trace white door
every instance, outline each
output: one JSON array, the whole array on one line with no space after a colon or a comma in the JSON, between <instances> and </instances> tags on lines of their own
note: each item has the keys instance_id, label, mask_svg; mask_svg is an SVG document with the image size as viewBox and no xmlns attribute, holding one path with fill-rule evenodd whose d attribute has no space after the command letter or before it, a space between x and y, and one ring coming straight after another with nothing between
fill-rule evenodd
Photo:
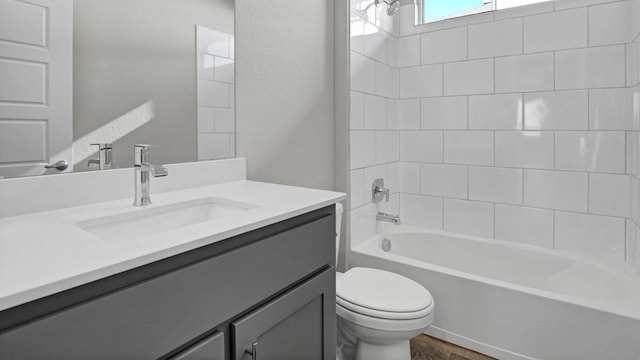
<instances>
[{"instance_id":1,"label":"white door","mask_svg":"<svg viewBox=\"0 0 640 360\"><path fill-rule=\"evenodd\" d=\"M73 141L72 108L72 88L73 0L0 0L0 177L11 177L66 172L72 170L72 145ZM64 159L70 164L66 170L45 169L45 164L51 164Z\"/></svg>"}]
</instances>

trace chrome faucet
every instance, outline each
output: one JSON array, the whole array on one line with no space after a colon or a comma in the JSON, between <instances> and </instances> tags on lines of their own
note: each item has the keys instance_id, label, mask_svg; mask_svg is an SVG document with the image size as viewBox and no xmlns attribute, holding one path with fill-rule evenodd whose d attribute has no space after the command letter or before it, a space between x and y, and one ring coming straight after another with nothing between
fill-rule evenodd
<instances>
[{"instance_id":1,"label":"chrome faucet","mask_svg":"<svg viewBox=\"0 0 640 360\"><path fill-rule=\"evenodd\" d=\"M150 197L150 174L156 177L168 176L168 171L166 167L162 165L153 165L149 163L149 153L151 146L146 144L134 144L134 183L135 191L134 206L144 206L152 204Z\"/></svg>"},{"instance_id":2,"label":"chrome faucet","mask_svg":"<svg viewBox=\"0 0 640 360\"><path fill-rule=\"evenodd\" d=\"M381 212L378 212L376 216L376 220L379 221L387 222L391 222L395 225L400 225L401 223L399 215L394 215Z\"/></svg>"},{"instance_id":3,"label":"chrome faucet","mask_svg":"<svg viewBox=\"0 0 640 360\"><path fill-rule=\"evenodd\" d=\"M87 164L88 167L93 167L91 166L97 165L100 170L108 169L112 168L112 143L97 143L95 144L90 144L93 146L98 146L99 155L98 159L90 159Z\"/></svg>"}]
</instances>

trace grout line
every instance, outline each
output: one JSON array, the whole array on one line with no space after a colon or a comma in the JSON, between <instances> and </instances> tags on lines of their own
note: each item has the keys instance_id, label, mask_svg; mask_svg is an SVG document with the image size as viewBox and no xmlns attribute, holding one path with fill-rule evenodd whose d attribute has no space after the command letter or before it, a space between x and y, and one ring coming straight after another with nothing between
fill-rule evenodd
<instances>
[{"instance_id":1,"label":"grout line","mask_svg":"<svg viewBox=\"0 0 640 360\"><path fill-rule=\"evenodd\" d=\"M555 50L553 53L553 87L554 91L558 91L557 84L557 68L556 63L557 53Z\"/></svg>"},{"instance_id":2,"label":"grout line","mask_svg":"<svg viewBox=\"0 0 640 360\"><path fill-rule=\"evenodd\" d=\"M591 174L608 175L626 175L626 171L616 172L609 172L585 170L560 169L548 168L542 168L524 167L512 166L492 165L473 163L440 162L426 161L428 162L412 160L400 160L400 162L415 164L452 166L454 167L469 166L486 168L509 169L513 169L517 170L519 169L532 171L561 173L584 174L593 173ZM384 131L382 130L368 130L366 131L354 130L354 132L369 132ZM371 166L364 166L350 169L353 170L363 169ZM424 132L433 132L438 130L426 131ZM412 132L410 131L401 131L404 132Z\"/></svg>"},{"instance_id":3,"label":"grout line","mask_svg":"<svg viewBox=\"0 0 640 360\"><path fill-rule=\"evenodd\" d=\"M471 97L470 95L466 97L467 99L467 121L467 125L465 130L469 130L470 116L470 97Z\"/></svg>"},{"instance_id":4,"label":"grout line","mask_svg":"<svg viewBox=\"0 0 640 360\"><path fill-rule=\"evenodd\" d=\"M445 70L444 63L439 65L441 66L441 93L444 97L445 93Z\"/></svg>"},{"instance_id":5,"label":"grout line","mask_svg":"<svg viewBox=\"0 0 640 360\"><path fill-rule=\"evenodd\" d=\"M493 139L493 162L492 166L494 166L495 168L496 162L496 131L492 131Z\"/></svg>"},{"instance_id":6,"label":"grout line","mask_svg":"<svg viewBox=\"0 0 640 360\"><path fill-rule=\"evenodd\" d=\"M586 6L587 18L586 30L587 40L587 46L588 48L591 44L590 43L591 38L590 40L590 6Z\"/></svg>"},{"instance_id":7,"label":"grout line","mask_svg":"<svg viewBox=\"0 0 640 360\"><path fill-rule=\"evenodd\" d=\"M466 200L470 200L470 166L468 165L466 166L467 174L467 195Z\"/></svg>"},{"instance_id":8,"label":"grout line","mask_svg":"<svg viewBox=\"0 0 640 360\"><path fill-rule=\"evenodd\" d=\"M630 145L628 141L627 131L625 131L624 134L624 160L624 164L625 174L631 176L631 175L628 170L631 167L627 165L630 163L631 159L629 159L629 150Z\"/></svg>"},{"instance_id":9,"label":"grout line","mask_svg":"<svg viewBox=\"0 0 640 360\"><path fill-rule=\"evenodd\" d=\"M619 86L609 86L585 88L564 88L555 90L550 88L546 89L524 90L520 89L493 93L488 92L478 93L463 93L446 95L424 96L408 96L399 98L399 100L406 100L422 98L434 98L449 97L472 96L487 96L496 95L525 94L550 93L578 91L601 90L618 90L631 88L624 85ZM369 93L358 90L352 90L357 91L367 94L376 95L373 93Z\"/></svg>"},{"instance_id":10,"label":"grout line","mask_svg":"<svg viewBox=\"0 0 640 360\"><path fill-rule=\"evenodd\" d=\"M521 57L561 52L602 48L627 46L628 42L621 42L619 43L615 43L599 45L564 48L550 49L539 51L527 52L521 54L517 53L502 55L498 55L481 57L448 61L427 63L416 65L398 67L401 69L412 68L424 66L431 66L441 64L450 64L477 61L518 57ZM375 61L379 61L366 55L360 53L354 50L351 50L362 56L363 56Z\"/></svg>"},{"instance_id":11,"label":"grout line","mask_svg":"<svg viewBox=\"0 0 640 360\"><path fill-rule=\"evenodd\" d=\"M493 223L492 234L492 238L496 239L495 238L496 230L495 232L496 226L496 218L495 213L496 204L494 203L492 203L493 217Z\"/></svg>"},{"instance_id":12,"label":"grout line","mask_svg":"<svg viewBox=\"0 0 640 360\"><path fill-rule=\"evenodd\" d=\"M628 72L628 55L627 50L628 52L628 47L625 43L624 50L624 69L625 77L624 75L625 81L625 85L627 85L628 75L627 70ZM627 44L629 44L628 42Z\"/></svg>"},{"instance_id":13,"label":"grout line","mask_svg":"<svg viewBox=\"0 0 640 360\"><path fill-rule=\"evenodd\" d=\"M499 205L532 209L542 210L546 211L566 213L591 217L597 217L615 219L628 219L625 217L619 216L606 214L594 213L582 212L574 210L558 209L555 208L526 205L522 206L518 204L509 202L496 202L484 200L468 199L461 198L457 197L444 197L440 195L434 194L416 194L408 192L401 192L405 194L416 195L424 197L437 198L443 198L444 200L448 200L477 203L495 205Z\"/></svg>"},{"instance_id":14,"label":"grout line","mask_svg":"<svg viewBox=\"0 0 640 360\"><path fill-rule=\"evenodd\" d=\"M553 228L552 235L552 248L555 249L556 247L556 210L553 210L552 217L552 224Z\"/></svg>"},{"instance_id":15,"label":"grout line","mask_svg":"<svg viewBox=\"0 0 640 360\"><path fill-rule=\"evenodd\" d=\"M492 59L493 67L493 94L497 93L496 92L496 82L497 77L496 70L496 59L494 58Z\"/></svg>"},{"instance_id":16,"label":"grout line","mask_svg":"<svg viewBox=\"0 0 640 360\"><path fill-rule=\"evenodd\" d=\"M587 213L590 214L591 214L590 202L591 184L591 174L589 173L587 173Z\"/></svg>"},{"instance_id":17,"label":"grout line","mask_svg":"<svg viewBox=\"0 0 640 360\"><path fill-rule=\"evenodd\" d=\"M522 17L521 18L521 37L522 41L521 46L521 54L524 54L525 52L525 16L524 16Z\"/></svg>"},{"instance_id":18,"label":"grout line","mask_svg":"<svg viewBox=\"0 0 640 360\"><path fill-rule=\"evenodd\" d=\"M445 198L443 197L441 197L442 203L442 210L441 229L444 230L445 228Z\"/></svg>"},{"instance_id":19,"label":"grout line","mask_svg":"<svg viewBox=\"0 0 640 360\"><path fill-rule=\"evenodd\" d=\"M553 168L555 172L556 166L556 144L557 140L556 131L553 131Z\"/></svg>"},{"instance_id":20,"label":"grout line","mask_svg":"<svg viewBox=\"0 0 640 360\"><path fill-rule=\"evenodd\" d=\"M525 207L525 171L523 168L521 171L521 176L522 195L521 193L522 197L521 206Z\"/></svg>"},{"instance_id":21,"label":"grout line","mask_svg":"<svg viewBox=\"0 0 640 360\"><path fill-rule=\"evenodd\" d=\"M466 44L466 60L470 60L470 49L469 32L469 25L465 26L466 30L465 32Z\"/></svg>"}]
</instances>

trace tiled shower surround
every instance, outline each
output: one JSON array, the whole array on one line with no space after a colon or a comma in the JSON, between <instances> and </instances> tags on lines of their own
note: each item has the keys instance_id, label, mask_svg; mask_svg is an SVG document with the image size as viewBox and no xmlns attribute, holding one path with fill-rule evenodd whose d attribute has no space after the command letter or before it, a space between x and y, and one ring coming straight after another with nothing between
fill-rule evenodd
<instances>
[{"instance_id":1,"label":"tiled shower surround","mask_svg":"<svg viewBox=\"0 0 640 360\"><path fill-rule=\"evenodd\" d=\"M375 224L375 211L399 213L404 224L412 225L594 255L617 260L640 261L640 64L640 1L559 0L414 26L414 5L404 3L399 14L389 18L384 7L376 8L372 0L351 0L351 171L352 247L388 224ZM393 194L389 203L374 206L369 199L372 179L384 177Z\"/></svg>"}]
</instances>

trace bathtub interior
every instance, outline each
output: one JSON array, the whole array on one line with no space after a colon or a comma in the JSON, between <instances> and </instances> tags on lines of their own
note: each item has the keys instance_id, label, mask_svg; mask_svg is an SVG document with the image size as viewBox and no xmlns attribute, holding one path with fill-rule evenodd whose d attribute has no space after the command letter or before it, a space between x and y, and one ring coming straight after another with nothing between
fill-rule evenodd
<instances>
[{"instance_id":1,"label":"bathtub interior","mask_svg":"<svg viewBox=\"0 0 640 360\"><path fill-rule=\"evenodd\" d=\"M528 246L435 231L419 233L412 229L407 233L395 233L374 236L352 248L351 266L369 266L395 272L418 281L432 293L436 304L434 324L424 332L430 335L501 359L640 359L640 343L636 340L640 329L640 283L636 274L627 267L593 258ZM438 251L430 252L429 264L422 256L428 247L432 247L442 244ZM384 251L381 245L384 239L391 240L390 251ZM510 271L506 264L529 268L521 271ZM487 251L496 261L479 261ZM472 250L464 252L464 246Z\"/></svg>"},{"instance_id":2,"label":"bathtub interior","mask_svg":"<svg viewBox=\"0 0 640 360\"><path fill-rule=\"evenodd\" d=\"M506 288L516 289L523 292L613 313L624 316L640 319L640 277L632 264L584 255L491 239L412 227L396 227L390 232L375 236L352 248L352 252L365 253L418 267L433 270ZM387 251L382 250L382 243L385 239L390 241L391 249Z\"/></svg>"}]
</instances>

